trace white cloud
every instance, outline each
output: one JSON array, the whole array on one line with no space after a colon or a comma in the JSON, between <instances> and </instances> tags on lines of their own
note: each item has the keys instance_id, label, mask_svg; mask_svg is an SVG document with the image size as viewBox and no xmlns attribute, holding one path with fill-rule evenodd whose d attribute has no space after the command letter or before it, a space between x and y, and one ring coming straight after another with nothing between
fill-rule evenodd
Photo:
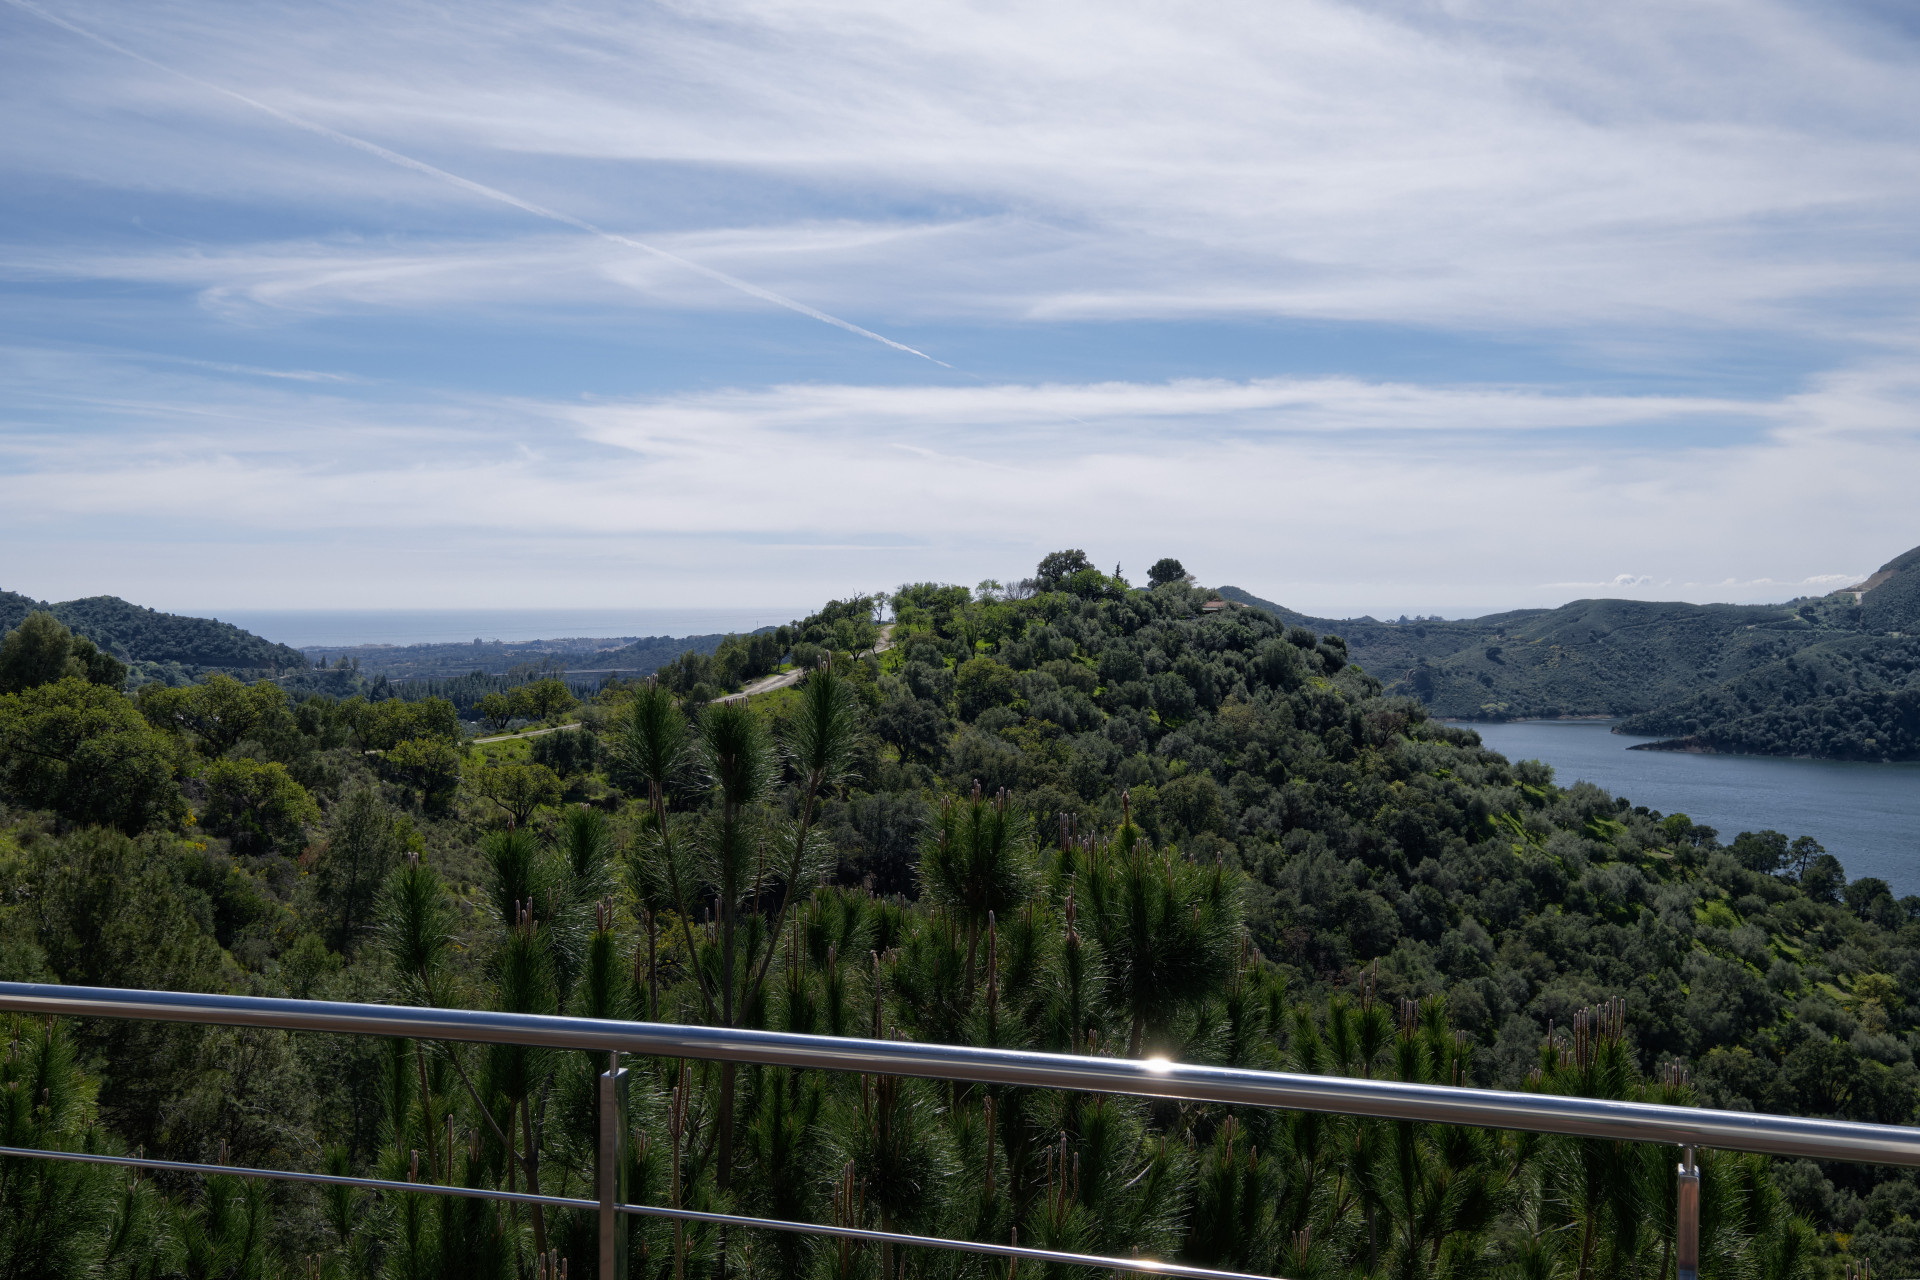
<instances>
[{"instance_id":1,"label":"white cloud","mask_svg":"<svg viewBox=\"0 0 1920 1280\"><path fill-rule=\"evenodd\" d=\"M134 7L70 0L59 11L182 70L884 330L897 321L964 335L990 368L1071 322L1301 317L1560 343L1599 363L1695 371L1709 388L1774 359L1829 369L1782 391L1635 394L1368 372L1391 364L1357 355L1347 376L1268 377L1288 353L1147 361L1164 329L1115 339L1090 374L955 386L877 386L834 365L770 387L744 361L648 371L661 394L585 401L448 391L329 372L327 351L355 353L352 319L570 321L614 307L731 312L758 305L674 265L541 224L343 148L0 8L0 179L12 194L0 272L29 294L113 314L120 298L282 343L125 360L0 352L0 524L20 590L202 599L222 580L254 604L570 601L628 591L675 603L808 598L917 577L1012 576L1061 543L1136 566L1175 553L1200 572L1318 612L1464 612L1599 590L1735 598L1796 593L1911 545L1916 408L1919 48L1839 9L1767 0L1686 6L1487 3L1168 6L791 3L502 5L177 3ZM1169 378L1128 368L1134 359L1234 376ZM151 204L168 230L108 232ZM10 332L41 332L36 312L13 301Z\"/></svg>"},{"instance_id":2,"label":"white cloud","mask_svg":"<svg viewBox=\"0 0 1920 1280\"><path fill-rule=\"evenodd\" d=\"M1336 380L935 388L834 386L682 394L617 402L465 397L391 406L343 393L178 375L164 385L119 366L17 356L8 378L26 388L0 441L0 536L71 548L105 537L133 544L90 572L127 575L89 588L139 595L169 581L246 580L297 547L300 573L252 583L254 605L570 600L590 591L691 604L803 598L911 579L1016 575L1053 545L1074 545L1135 567L1174 553L1203 575L1324 613L1460 612L1600 593L1719 599L1784 598L1847 563L1884 559L1918 539L1904 495L1920 458L1915 431L1858 432L1824 416L1900 386L1870 379L1769 402L1583 396ZM1609 426L1734 412L1757 424L1740 444L1649 453L1596 447ZM81 409L112 418L114 430L74 434L59 427L77 384L95 389ZM26 571L51 577L75 571L74 555L53 549Z\"/></svg>"},{"instance_id":3,"label":"white cloud","mask_svg":"<svg viewBox=\"0 0 1920 1280\"><path fill-rule=\"evenodd\" d=\"M182 69L621 230L675 238L705 261L824 306L1037 319L1271 314L1487 328L1737 324L1793 332L1911 332L1915 248L1905 213L1920 195L1912 122L1920 117L1915 46L1779 0L1733 6L1480 4L1432 9L1365 8L1314 0L1289 7L1127 8L1078 2L997 10L975 5L466 6L196 7L138 10L73 4L61 10ZM38 33L30 50L58 68L25 67L0 162L136 186L291 203L319 216L386 224L395 201L471 218L510 242L482 278L492 288L544 293L581 267L521 260L529 226L351 152L342 153L96 48ZM415 268L382 248L330 242L335 291L433 289L456 304L467 287L457 252ZM666 305L733 305L715 290L594 251L591 271L631 279ZM99 122L143 110L180 123L171 142L148 125L120 144ZM287 263L287 300L314 286ZM219 133L220 165L194 139Z\"/></svg>"},{"instance_id":4,"label":"white cloud","mask_svg":"<svg viewBox=\"0 0 1920 1280\"><path fill-rule=\"evenodd\" d=\"M1656 580L1652 575L1623 573L1602 581L1585 582L1577 581L1545 583L1543 589L1559 592L1590 592L1608 597L1663 599L1756 601L1778 601L1810 594L1824 594L1864 578L1864 572L1814 573L1800 579L1778 580L1768 577L1741 579L1731 577L1711 582L1677 581L1671 578Z\"/></svg>"}]
</instances>

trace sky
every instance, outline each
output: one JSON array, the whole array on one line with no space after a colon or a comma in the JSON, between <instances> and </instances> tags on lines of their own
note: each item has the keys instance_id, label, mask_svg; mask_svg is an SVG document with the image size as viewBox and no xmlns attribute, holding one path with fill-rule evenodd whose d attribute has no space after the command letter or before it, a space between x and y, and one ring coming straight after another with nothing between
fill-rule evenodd
<instances>
[{"instance_id":1,"label":"sky","mask_svg":"<svg viewBox=\"0 0 1920 1280\"><path fill-rule=\"evenodd\" d=\"M1139 582L1157 558L1320 616L1468 615L1592 596L1764 602L1837 589L1920 541L1920 20L1902 3L1275 2L1236 4L751 2L567 4L0 0L0 587L52 600L109 593L167 610L800 606L907 582L1020 578L1050 549L1077 547Z\"/></svg>"}]
</instances>

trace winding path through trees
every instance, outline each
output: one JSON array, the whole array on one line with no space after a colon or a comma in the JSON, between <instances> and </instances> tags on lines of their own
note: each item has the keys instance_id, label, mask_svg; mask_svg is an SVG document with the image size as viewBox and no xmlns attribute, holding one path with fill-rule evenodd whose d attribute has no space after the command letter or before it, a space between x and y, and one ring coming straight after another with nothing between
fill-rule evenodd
<instances>
[{"instance_id":1,"label":"winding path through trees","mask_svg":"<svg viewBox=\"0 0 1920 1280\"><path fill-rule=\"evenodd\" d=\"M734 702L796 685L806 674L806 670L797 666L789 670L774 673L751 682L739 691L716 698L715 702ZM560 725L472 739L471 746L542 735L577 726L578 721ZM881 625L879 637L871 651L877 654L890 648L893 623Z\"/></svg>"}]
</instances>

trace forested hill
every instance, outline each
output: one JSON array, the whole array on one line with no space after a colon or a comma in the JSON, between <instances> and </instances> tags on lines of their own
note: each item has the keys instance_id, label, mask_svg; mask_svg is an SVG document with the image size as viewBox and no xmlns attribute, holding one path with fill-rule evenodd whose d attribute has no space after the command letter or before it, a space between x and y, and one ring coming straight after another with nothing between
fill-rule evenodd
<instances>
[{"instance_id":1,"label":"forested hill","mask_svg":"<svg viewBox=\"0 0 1920 1280\"><path fill-rule=\"evenodd\" d=\"M299 650L267 640L236 626L210 619L163 613L107 595L47 604L14 592L0 592L0 633L17 626L33 611L48 611L75 634L84 636L133 666L144 678L176 681L215 672L267 674L308 667L308 660Z\"/></svg>"},{"instance_id":2,"label":"forested hill","mask_svg":"<svg viewBox=\"0 0 1920 1280\"><path fill-rule=\"evenodd\" d=\"M623 675L648 674L661 668L688 652L706 655L714 654L729 637L721 633L677 638L661 636L641 638L628 645L595 655L595 667L604 667ZM773 634L777 628L764 627L746 634L756 636Z\"/></svg>"},{"instance_id":3,"label":"forested hill","mask_svg":"<svg viewBox=\"0 0 1920 1280\"><path fill-rule=\"evenodd\" d=\"M1861 621L1868 630L1898 631L1910 634L1920 631L1920 548L1916 548L1892 560L1859 586L1841 594L1855 594L1861 607Z\"/></svg>"},{"instance_id":4,"label":"forested hill","mask_svg":"<svg viewBox=\"0 0 1920 1280\"><path fill-rule=\"evenodd\" d=\"M1791 832L1718 833L1502 756L1381 688L1340 637L1215 602L1177 573L1142 591L1061 552L1012 593L915 583L899 590L884 650L866 598L833 603L795 627L676 661L658 680L599 687L587 706L548 686L526 718L578 726L518 740L474 741L444 699L294 697L273 681L119 690L51 659L0 697L0 979L494 1008L1215 1063L1910 1123L1920 1102L1920 906ZM1502 1276L1653 1277L1669 1264L1670 1151L1236 1109L809 1073L697 1071L635 1057L633 1198L833 1221L1322 1280ZM253 1031L33 1021L14 1024L0 1094L18 1085L10 1145L145 1151L151 1156L573 1195L594 1168L593 1064L580 1057ZM40 1162L0 1171L0 1258L71 1257L61 1275L516 1275L546 1249L588 1276L596 1243L586 1216L153 1178L131 1185L119 1170ZM1704 1248L1728 1276L1829 1280L1865 1257L1883 1274L1920 1275L1920 1183L1910 1171L1706 1154ZM633 1234L634 1276L877 1276L876 1257L642 1221ZM742 677L790 659L805 681L751 699L715 700ZM182 1269L183 1240L221 1264ZM691 1128L668 1130L673 1090Z\"/></svg>"},{"instance_id":5,"label":"forested hill","mask_svg":"<svg viewBox=\"0 0 1920 1280\"><path fill-rule=\"evenodd\" d=\"M304 646L303 654L328 668L346 665L368 678L384 675L391 679L444 679L478 672L490 675L506 674L520 667L631 677L651 673L688 651L711 655L727 637L721 633L680 637L565 638L527 641L451 643L387 644Z\"/></svg>"},{"instance_id":6,"label":"forested hill","mask_svg":"<svg viewBox=\"0 0 1920 1280\"><path fill-rule=\"evenodd\" d=\"M1389 692L1415 696L1437 716L1493 720L1569 716L1623 716L1622 730L1672 738L1683 749L1861 759L1920 757L1920 566L1920 548L1891 561L1864 584L1821 598L1763 607L1582 599L1553 610L1525 610L1462 621L1313 619L1230 586L1219 593L1298 625L1341 632L1357 662L1385 681Z\"/></svg>"}]
</instances>

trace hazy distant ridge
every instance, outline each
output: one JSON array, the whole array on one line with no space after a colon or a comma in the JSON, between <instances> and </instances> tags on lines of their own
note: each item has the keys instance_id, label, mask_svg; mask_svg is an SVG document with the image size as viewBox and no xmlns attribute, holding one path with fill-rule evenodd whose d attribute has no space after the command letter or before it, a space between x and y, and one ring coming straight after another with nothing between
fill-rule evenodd
<instances>
[{"instance_id":1,"label":"hazy distant ridge","mask_svg":"<svg viewBox=\"0 0 1920 1280\"><path fill-rule=\"evenodd\" d=\"M212 671L271 673L305 668L310 663L298 649L274 643L236 626L215 620L160 612L107 595L56 603L41 602L19 593L0 591L0 632L17 626L31 612L45 609L75 633L86 636L154 678L177 673L189 678Z\"/></svg>"},{"instance_id":2,"label":"hazy distant ridge","mask_svg":"<svg viewBox=\"0 0 1920 1280\"><path fill-rule=\"evenodd\" d=\"M505 674L525 665L572 672L615 673L625 676L649 674L689 651L712 655L725 637L725 632L686 636L574 638L512 642L339 645L304 646L304 656L334 665L344 658L357 661L363 676L385 675L391 679L443 679L475 673Z\"/></svg>"},{"instance_id":3,"label":"hazy distant ridge","mask_svg":"<svg viewBox=\"0 0 1920 1280\"><path fill-rule=\"evenodd\" d=\"M1524 610L1467 620L1383 623L1371 618L1336 620L1309 617L1231 586L1220 594L1302 626L1343 634L1354 660L1388 684L1388 692L1417 697L1437 714L1471 720L1598 716L1622 717L1627 731L1681 739L1684 749L1865 759L1920 758L1920 547L1892 560L1860 587L1787 604L1750 606L1582 599L1552 610Z\"/></svg>"}]
</instances>

